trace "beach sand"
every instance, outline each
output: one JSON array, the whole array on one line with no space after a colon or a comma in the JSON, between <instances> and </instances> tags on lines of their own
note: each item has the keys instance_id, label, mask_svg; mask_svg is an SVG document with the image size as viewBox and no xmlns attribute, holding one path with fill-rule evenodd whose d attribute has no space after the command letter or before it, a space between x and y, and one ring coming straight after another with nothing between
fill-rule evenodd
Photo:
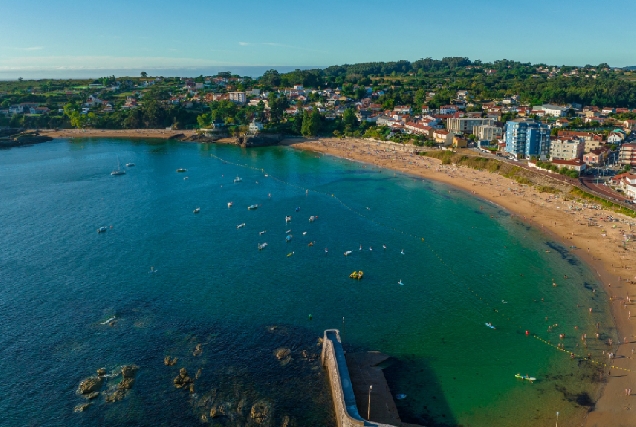
<instances>
[{"instance_id":1,"label":"beach sand","mask_svg":"<svg viewBox=\"0 0 636 427\"><path fill-rule=\"evenodd\" d=\"M439 160L404 152L394 151L393 145L363 140L327 138L313 140L291 139L282 142L295 148L349 159L452 185L471 193L476 196L495 203L550 235L567 247L574 246L579 249L573 251L594 270L610 295L612 312L621 343L608 344L608 351L616 354L615 359L607 361L608 366L605 370L606 383L593 411L589 413L584 425L588 427L615 426L636 426L636 357L632 352L636 347L636 305L626 298L636 299L636 258L633 243L628 243L623 248L624 234L636 233L636 220L592 205L563 200L563 194L540 193L533 188L497 174L449 165L442 165ZM633 388L634 395L626 396L625 389ZM619 222L605 222L607 216L611 216ZM565 285L566 280L556 280ZM634 319L629 315L634 311Z\"/></svg>"},{"instance_id":2,"label":"beach sand","mask_svg":"<svg viewBox=\"0 0 636 427\"><path fill-rule=\"evenodd\" d=\"M532 224L561 242L567 247L574 246L578 248L574 252L596 272L611 298L610 302L614 319L621 341L608 346L608 351L616 354L615 359L606 363L618 367L605 369L606 383L593 411L589 413L584 426L589 427L621 427L636 426L636 357L632 352L636 347L636 305L626 299L636 300L636 256L632 242L623 247L624 233L636 233L636 220L592 205L563 200L562 195L540 193L533 188L497 174L449 165L442 165L439 160L395 150L398 144L387 144L357 139L320 138L311 140L299 138L283 140L283 144L302 149L357 161L448 184L464 190L478 197L496 204L508 210L524 221ZM57 138L113 137L118 138L155 138L168 139L180 134L193 135L195 131L175 131L163 129L123 130L71 130L41 131L41 134ZM627 397L625 390L633 387L635 393ZM609 215L620 222L605 222ZM629 316L634 310L634 317Z\"/></svg>"},{"instance_id":3,"label":"beach sand","mask_svg":"<svg viewBox=\"0 0 636 427\"><path fill-rule=\"evenodd\" d=\"M98 129L61 129L59 130L39 130L40 134L56 138L93 138L97 137L110 138L144 138L171 139L178 135L192 136L196 133L191 130L148 129L128 129L120 130Z\"/></svg>"}]
</instances>

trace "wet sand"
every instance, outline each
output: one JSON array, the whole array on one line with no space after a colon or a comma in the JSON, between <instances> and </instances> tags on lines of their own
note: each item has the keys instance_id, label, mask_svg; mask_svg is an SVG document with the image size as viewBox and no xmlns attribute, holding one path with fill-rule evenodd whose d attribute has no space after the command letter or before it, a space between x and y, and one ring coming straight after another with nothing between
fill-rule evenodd
<instances>
[{"instance_id":1,"label":"wet sand","mask_svg":"<svg viewBox=\"0 0 636 427\"><path fill-rule=\"evenodd\" d=\"M610 297L609 302L621 342L608 345L608 352L616 353L615 359L607 361L608 367L605 371L606 382L594 410L588 416L584 425L588 427L615 426L636 426L636 415L632 414L636 407L636 357L633 353L636 348L636 306L633 302L636 297L636 258L633 242L628 242L623 248L624 234L636 234L636 219L606 210L592 203L580 203L573 200L564 200L564 194L541 193L531 187L494 173L449 165L442 165L439 160L404 152L394 151L392 145L354 139L319 138L314 140L292 139L283 142L297 149L307 150L357 161L452 185L505 208L525 222L530 223L552 236L566 247L576 246L574 252L595 271ZM633 395L627 396L625 390L633 387ZM618 222L607 222L608 216L614 217ZM557 280L561 285L566 285L567 279Z\"/></svg>"}]
</instances>

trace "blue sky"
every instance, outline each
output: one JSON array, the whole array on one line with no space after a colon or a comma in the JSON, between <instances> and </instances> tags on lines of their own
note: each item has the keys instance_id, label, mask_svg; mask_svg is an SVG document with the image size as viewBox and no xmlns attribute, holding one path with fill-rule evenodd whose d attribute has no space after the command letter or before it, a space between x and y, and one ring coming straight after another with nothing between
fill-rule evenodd
<instances>
[{"instance_id":1,"label":"blue sky","mask_svg":"<svg viewBox=\"0 0 636 427\"><path fill-rule=\"evenodd\" d=\"M488 61L503 58L536 63L579 65L606 62L613 66L636 65L636 27L632 21L636 8L635 0L614 0L606 3L588 0L517 1L503 0L407 0L399 2L346 0L296 1L288 0L192 0L185 2L158 0L113 0L98 2L82 0L0 0L0 71L45 69L141 69L238 65L264 65L323 66L346 63L405 59L414 60L425 57L461 56Z\"/></svg>"}]
</instances>

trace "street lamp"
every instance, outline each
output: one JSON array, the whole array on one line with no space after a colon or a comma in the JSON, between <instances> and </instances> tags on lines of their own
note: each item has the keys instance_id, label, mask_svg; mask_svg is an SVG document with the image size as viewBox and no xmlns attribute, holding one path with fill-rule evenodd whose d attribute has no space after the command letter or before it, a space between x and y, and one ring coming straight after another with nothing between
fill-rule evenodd
<instances>
[{"instance_id":1,"label":"street lamp","mask_svg":"<svg viewBox=\"0 0 636 427\"><path fill-rule=\"evenodd\" d=\"M556 412L556 427L558 427L558 422L559 412Z\"/></svg>"}]
</instances>

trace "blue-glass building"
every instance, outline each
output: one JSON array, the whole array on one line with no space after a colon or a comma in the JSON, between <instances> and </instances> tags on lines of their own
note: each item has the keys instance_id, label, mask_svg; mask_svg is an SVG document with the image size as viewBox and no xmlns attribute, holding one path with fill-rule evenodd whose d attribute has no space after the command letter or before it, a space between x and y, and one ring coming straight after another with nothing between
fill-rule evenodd
<instances>
[{"instance_id":1,"label":"blue-glass building","mask_svg":"<svg viewBox=\"0 0 636 427\"><path fill-rule=\"evenodd\" d=\"M546 125L530 120L518 119L516 120L507 122L505 132L506 151L518 158L526 158L531 156L535 156L545 161L549 157L550 149L550 128Z\"/></svg>"}]
</instances>

